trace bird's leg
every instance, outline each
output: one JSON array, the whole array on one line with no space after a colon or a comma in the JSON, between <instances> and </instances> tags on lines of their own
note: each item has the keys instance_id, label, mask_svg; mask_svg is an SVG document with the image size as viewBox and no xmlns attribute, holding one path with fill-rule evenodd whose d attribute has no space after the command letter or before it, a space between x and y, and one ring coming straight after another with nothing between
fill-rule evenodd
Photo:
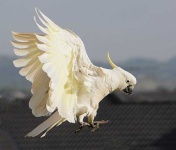
<instances>
[{"instance_id":1,"label":"bird's leg","mask_svg":"<svg viewBox=\"0 0 176 150\"><path fill-rule=\"evenodd\" d=\"M93 132L99 128L99 123L94 124L96 123L94 123L94 119L96 115L96 111L95 111L89 116L88 117L88 123L90 123L90 124L93 129L90 131Z\"/></svg>"},{"instance_id":2,"label":"bird's leg","mask_svg":"<svg viewBox=\"0 0 176 150\"><path fill-rule=\"evenodd\" d=\"M82 128L86 126L90 127L90 124L86 122L83 122L84 117L88 114L86 113L83 114L78 117L78 121L80 125L80 126L75 132L75 133L79 133Z\"/></svg>"},{"instance_id":3,"label":"bird's leg","mask_svg":"<svg viewBox=\"0 0 176 150\"><path fill-rule=\"evenodd\" d=\"M95 114L92 114L88 117L88 121L93 129L92 128L91 132L95 132L98 128L99 130L100 125L102 124L106 124L110 121L106 120L108 121L103 120L99 121L94 121Z\"/></svg>"}]
</instances>

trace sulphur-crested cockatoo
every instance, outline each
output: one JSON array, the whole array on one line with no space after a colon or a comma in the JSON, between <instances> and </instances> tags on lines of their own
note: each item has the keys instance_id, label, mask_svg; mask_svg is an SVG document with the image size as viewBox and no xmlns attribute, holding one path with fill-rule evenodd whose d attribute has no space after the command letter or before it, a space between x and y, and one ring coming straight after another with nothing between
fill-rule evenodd
<instances>
[{"instance_id":1,"label":"sulphur-crested cockatoo","mask_svg":"<svg viewBox=\"0 0 176 150\"><path fill-rule=\"evenodd\" d=\"M32 110L33 115L37 117L51 115L48 119L26 135L32 137L36 136L43 132L42 138L48 131L55 126L57 126L66 121L73 123L77 122L80 124L80 128L76 130L78 133L83 126L89 126L93 128L92 131L98 128L99 124L107 123L107 121L94 121L100 102L105 96L114 91L120 91L122 90L127 93L131 94L136 83L136 78L130 73L115 65L111 60L108 53L107 58L113 69L106 69L93 65L87 54L82 40L73 32L58 26L40 11L36 10L38 18L45 27L43 27L36 22L36 18L34 17L35 22L39 28L44 34L22 33L13 32L14 41L11 42L15 48L14 51L17 56L21 56L21 58L14 61L14 66L23 68L18 72L33 84L31 91L33 95L29 102L29 106ZM88 122L83 122L84 117L88 117Z\"/></svg>"}]
</instances>

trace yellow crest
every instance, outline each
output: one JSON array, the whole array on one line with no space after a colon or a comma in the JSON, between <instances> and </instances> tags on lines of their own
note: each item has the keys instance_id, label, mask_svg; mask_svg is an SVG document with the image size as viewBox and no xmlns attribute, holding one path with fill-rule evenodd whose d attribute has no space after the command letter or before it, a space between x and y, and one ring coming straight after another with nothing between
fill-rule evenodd
<instances>
[{"instance_id":1,"label":"yellow crest","mask_svg":"<svg viewBox=\"0 0 176 150\"><path fill-rule=\"evenodd\" d=\"M112 61L110 58L109 53L107 53L107 57L108 61L112 67L112 68L116 68L117 67Z\"/></svg>"}]
</instances>

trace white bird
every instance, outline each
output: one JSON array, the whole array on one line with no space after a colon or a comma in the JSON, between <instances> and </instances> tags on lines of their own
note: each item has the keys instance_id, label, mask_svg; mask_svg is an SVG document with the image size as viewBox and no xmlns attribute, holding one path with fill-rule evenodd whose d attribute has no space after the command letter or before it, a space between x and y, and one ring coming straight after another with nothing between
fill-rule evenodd
<instances>
[{"instance_id":1,"label":"white bird","mask_svg":"<svg viewBox=\"0 0 176 150\"><path fill-rule=\"evenodd\" d=\"M108 60L113 69L106 69L93 65L86 52L85 47L81 39L73 32L58 26L40 11L36 10L38 18L45 27L43 27L37 23L35 16L34 19L39 29L45 34L23 33L12 32L15 41L12 41L13 46L15 47L14 51L17 56L23 57L14 61L14 66L23 68L18 72L33 84L31 91L33 95L29 102L29 106L32 110L33 115L37 117L51 115L48 119L26 135L33 138L43 132L45 133L40 137L44 137L48 131L54 127L59 125L66 121L73 123L77 122L80 124L80 128L76 132L80 131L82 127L89 126L93 128L92 131L95 131L99 126L99 124L107 123L109 121L94 121L100 102L105 96L114 91L120 91L122 90L127 93L131 94L136 83L136 78L130 73L115 65L111 60L108 53L107 56ZM84 117L88 117L88 121L87 123L83 121Z\"/></svg>"}]
</instances>

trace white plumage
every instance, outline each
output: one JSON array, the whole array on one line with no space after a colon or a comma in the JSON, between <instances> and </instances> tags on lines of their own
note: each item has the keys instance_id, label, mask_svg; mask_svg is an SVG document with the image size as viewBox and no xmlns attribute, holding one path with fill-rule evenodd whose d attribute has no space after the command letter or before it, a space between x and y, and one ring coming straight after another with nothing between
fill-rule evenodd
<instances>
[{"instance_id":1,"label":"white plumage","mask_svg":"<svg viewBox=\"0 0 176 150\"><path fill-rule=\"evenodd\" d=\"M108 60L113 68L112 70L94 66L88 57L83 42L76 34L69 30L65 30L58 26L42 13L38 10L36 10L38 18L45 27L38 24L35 17L34 19L38 27L45 34L21 33L13 32L14 41L11 42L15 48L14 51L17 56L21 56L21 58L14 61L14 66L23 68L18 72L33 84L31 91L33 95L29 102L29 106L32 110L33 115L37 117L51 115L46 121L30 132L27 136L36 136L46 130L48 131L56 125L60 125L63 121L68 121L74 124L77 120L83 127L83 120L86 115L88 118L88 124L95 128L94 120L98 107L100 101L107 95L115 90L123 90L128 93L131 93L136 83L136 78L131 74L121 68L116 66L110 59L108 54Z\"/></svg>"}]
</instances>

